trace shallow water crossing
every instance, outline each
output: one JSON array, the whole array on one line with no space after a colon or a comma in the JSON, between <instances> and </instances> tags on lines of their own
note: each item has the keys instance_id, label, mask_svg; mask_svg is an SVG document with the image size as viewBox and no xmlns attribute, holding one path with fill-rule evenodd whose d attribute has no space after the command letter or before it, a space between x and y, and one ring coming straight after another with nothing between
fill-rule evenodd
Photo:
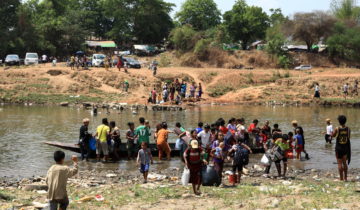
<instances>
[{"instance_id":1,"label":"shallow water crossing","mask_svg":"<svg viewBox=\"0 0 360 210\"><path fill-rule=\"evenodd\" d=\"M106 114L106 110L100 109L98 116L92 116L89 110L52 106L48 107L40 106L0 106L0 177L8 176L15 177L26 177L34 175L44 175L49 167L53 164L52 154L57 148L46 145L42 142L49 141L55 141L73 143L78 142L79 130L83 117L91 118L90 131L95 132L96 126L100 124L102 118L106 117L110 120L114 120L120 128L122 142L126 142L124 134L127 129L126 122L134 122L138 125L138 118L142 116L149 120L153 131L156 124L163 121L167 121L170 129L174 128L176 122L180 122L188 131L196 127L198 122L211 123L221 117L227 120L232 117L245 117L247 126L254 119L258 119L261 127L265 120L269 120L271 124L278 123L283 132L293 131L290 122L296 119L305 131L306 149L312 159L308 161L290 161L290 165L300 169L316 168L321 169L336 168L334 149L335 144L331 145L326 145L324 140L325 122L326 117L332 119L334 127L338 126L336 119L339 114L345 114L348 118L348 124L352 132L351 142L352 146L352 161L350 167L358 167L360 160L360 125L357 121L360 117L360 109L334 107L330 108L318 107L296 107L244 106L210 106L193 107L180 112L170 111L159 112L153 111L139 111L136 115L130 110L118 111L113 109L110 114ZM122 161L118 163L107 164L87 163L81 163L80 168L87 169L105 170L109 169L132 170L138 170L133 161ZM154 164L151 169L163 169L169 167L181 167L182 163L177 157L171 161ZM250 163L256 163L260 161L261 155L253 155ZM68 161L73 153L67 151L66 156ZM171 141L175 141L176 137L170 134Z\"/></svg>"}]
</instances>

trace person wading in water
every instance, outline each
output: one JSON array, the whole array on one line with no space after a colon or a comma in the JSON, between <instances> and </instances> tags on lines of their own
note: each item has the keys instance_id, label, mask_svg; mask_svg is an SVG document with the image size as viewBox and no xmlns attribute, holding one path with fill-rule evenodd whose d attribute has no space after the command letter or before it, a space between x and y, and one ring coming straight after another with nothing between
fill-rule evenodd
<instances>
[{"instance_id":1,"label":"person wading in water","mask_svg":"<svg viewBox=\"0 0 360 210\"><path fill-rule=\"evenodd\" d=\"M294 133L297 133L297 130L299 130L301 137L302 135L303 145L303 151L305 154L305 159L307 160L311 159L310 158L307 152L306 153L305 145L305 141L304 132L302 127L298 125L298 123L295 119L293 122L292 120L292 125L294 128Z\"/></svg>"},{"instance_id":2,"label":"person wading in water","mask_svg":"<svg viewBox=\"0 0 360 210\"><path fill-rule=\"evenodd\" d=\"M333 133L333 137L336 137L336 145L335 150L340 178L341 181L347 181L348 169L348 164L350 164L351 158L351 150L350 137L351 133L350 128L349 128L345 125L347 120L347 118L343 115L339 115L338 119L340 126L335 129Z\"/></svg>"}]
</instances>

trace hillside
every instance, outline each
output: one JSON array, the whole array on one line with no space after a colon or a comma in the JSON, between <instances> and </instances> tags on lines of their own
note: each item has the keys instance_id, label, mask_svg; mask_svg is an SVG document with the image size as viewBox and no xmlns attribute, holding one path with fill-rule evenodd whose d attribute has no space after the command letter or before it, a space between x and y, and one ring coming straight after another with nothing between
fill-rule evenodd
<instances>
[{"instance_id":1,"label":"hillside","mask_svg":"<svg viewBox=\"0 0 360 210\"><path fill-rule=\"evenodd\" d=\"M145 104L151 90L155 87L160 89L162 82L169 82L177 78L190 82L203 83L204 99L200 103L224 102L229 103L264 103L268 102L277 103L308 103L312 101L314 83L319 82L323 101L343 102L341 88L347 82L352 86L355 80L360 80L360 71L356 69L326 68L316 68L309 71L279 70L272 68L266 69L262 68L249 70L214 68L169 67L159 68L157 77L152 76L152 72L145 67L139 70L130 69L128 74L121 72L114 68L107 71L103 68L92 68L88 70L72 70L63 64L53 67L48 64L29 67L19 67L1 68L0 77L4 79L0 80L0 98L2 102L15 103L59 103L65 101L72 103L79 102L120 102ZM122 92L122 83L126 79L130 84L129 93ZM349 98L345 103L354 103L360 100L357 96Z\"/></svg>"}]
</instances>

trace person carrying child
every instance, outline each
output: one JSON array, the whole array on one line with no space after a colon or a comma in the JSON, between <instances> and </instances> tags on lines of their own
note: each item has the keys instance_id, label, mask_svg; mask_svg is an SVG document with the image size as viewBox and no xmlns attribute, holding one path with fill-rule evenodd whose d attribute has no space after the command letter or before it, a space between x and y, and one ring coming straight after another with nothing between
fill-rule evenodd
<instances>
[{"instance_id":1,"label":"person carrying child","mask_svg":"<svg viewBox=\"0 0 360 210\"><path fill-rule=\"evenodd\" d=\"M225 151L224 153L225 144L226 143L222 142L218 144L220 145L218 146L211 151L211 155L213 158L214 168L215 170L218 174L221 182L222 178L222 175L224 163L226 156Z\"/></svg>"},{"instance_id":2,"label":"person carrying child","mask_svg":"<svg viewBox=\"0 0 360 210\"><path fill-rule=\"evenodd\" d=\"M144 179L144 183L147 183L148 171L149 171L150 163L153 164L153 160L151 152L146 141L141 143L141 148L138 153L137 159L137 163L139 167L140 165L140 171L143 175Z\"/></svg>"},{"instance_id":3,"label":"person carrying child","mask_svg":"<svg viewBox=\"0 0 360 210\"><path fill-rule=\"evenodd\" d=\"M78 171L78 167L77 163L78 161L76 156L72 156L73 168L67 167L69 166L64 165L65 153L61 151L56 151L54 154L54 159L56 164L51 166L47 173L46 179L45 181L48 187L48 193L47 198L50 203L50 210L57 210L59 206L61 210L66 210L68 205L69 205L69 201L66 188L68 178L74 176Z\"/></svg>"}]
</instances>

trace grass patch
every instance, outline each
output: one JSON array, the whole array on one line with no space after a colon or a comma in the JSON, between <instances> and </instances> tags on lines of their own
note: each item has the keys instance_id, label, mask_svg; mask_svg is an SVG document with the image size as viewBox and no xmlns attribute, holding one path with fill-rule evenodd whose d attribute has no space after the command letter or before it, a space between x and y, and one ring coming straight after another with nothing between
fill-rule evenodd
<instances>
[{"instance_id":1,"label":"grass patch","mask_svg":"<svg viewBox=\"0 0 360 210\"><path fill-rule=\"evenodd\" d=\"M163 54L161 54L159 60L159 66L162 67L169 67L171 64L171 59L167 56Z\"/></svg>"},{"instance_id":2,"label":"grass patch","mask_svg":"<svg viewBox=\"0 0 360 210\"><path fill-rule=\"evenodd\" d=\"M335 103L359 103L360 99L359 97L355 98L347 98L346 101L343 97L339 98L332 98L329 97L325 98L321 98L322 101L325 101Z\"/></svg>"},{"instance_id":3,"label":"grass patch","mask_svg":"<svg viewBox=\"0 0 360 210\"><path fill-rule=\"evenodd\" d=\"M228 86L214 86L216 87L212 87L207 90L210 96L213 97L219 97L226 94L227 93L236 90L232 87Z\"/></svg>"},{"instance_id":4,"label":"grass patch","mask_svg":"<svg viewBox=\"0 0 360 210\"><path fill-rule=\"evenodd\" d=\"M51 80L48 78L40 78L37 80L47 82Z\"/></svg>"},{"instance_id":5,"label":"grass patch","mask_svg":"<svg viewBox=\"0 0 360 210\"><path fill-rule=\"evenodd\" d=\"M254 76L252 72L245 75L245 76L247 79L247 83L253 84L254 82L253 76L254 78Z\"/></svg>"},{"instance_id":6,"label":"grass patch","mask_svg":"<svg viewBox=\"0 0 360 210\"><path fill-rule=\"evenodd\" d=\"M54 88L50 85L46 84L31 84L27 85L28 87L38 89L49 89Z\"/></svg>"},{"instance_id":7,"label":"grass patch","mask_svg":"<svg viewBox=\"0 0 360 210\"><path fill-rule=\"evenodd\" d=\"M207 72L209 73L201 74L200 73L199 78L202 82L209 83L214 79L212 78L218 75L218 73L216 72Z\"/></svg>"}]
</instances>

